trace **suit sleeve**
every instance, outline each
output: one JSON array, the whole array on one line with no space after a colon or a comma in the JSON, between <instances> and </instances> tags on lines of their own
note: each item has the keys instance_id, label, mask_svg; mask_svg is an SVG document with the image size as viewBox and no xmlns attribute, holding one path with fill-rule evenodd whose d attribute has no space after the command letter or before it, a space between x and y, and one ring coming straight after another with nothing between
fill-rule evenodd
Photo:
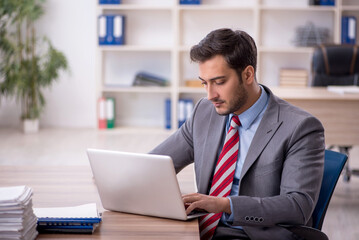
<instances>
[{"instance_id":1,"label":"suit sleeve","mask_svg":"<svg viewBox=\"0 0 359 240\"><path fill-rule=\"evenodd\" d=\"M280 223L301 224L307 224L313 211L318 198L323 174L324 162L324 152L325 148L324 141L324 130L320 122L315 117L307 117L300 121L286 138L282 142L278 141L272 141L279 145L271 148L271 152L278 151L275 156L284 156L280 178L279 194L271 196L261 197L242 196L242 195L230 197L233 204L233 225L244 226L274 226ZM261 154L274 154L265 151Z\"/></svg>"}]
</instances>

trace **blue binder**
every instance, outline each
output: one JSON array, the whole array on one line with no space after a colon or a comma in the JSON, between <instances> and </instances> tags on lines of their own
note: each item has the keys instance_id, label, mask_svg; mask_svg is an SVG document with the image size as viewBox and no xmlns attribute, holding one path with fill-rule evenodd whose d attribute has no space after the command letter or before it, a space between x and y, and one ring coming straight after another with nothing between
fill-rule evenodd
<instances>
[{"instance_id":1,"label":"blue binder","mask_svg":"<svg viewBox=\"0 0 359 240\"><path fill-rule=\"evenodd\" d=\"M119 4L122 2L119 0L99 0L99 4Z\"/></svg>"},{"instance_id":2,"label":"blue binder","mask_svg":"<svg viewBox=\"0 0 359 240\"><path fill-rule=\"evenodd\" d=\"M357 33L356 32L356 28L357 22L356 17L352 16L343 16L342 18L342 22L341 43L344 44L356 44L356 38Z\"/></svg>"},{"instance_id":3,"label":"blue binder","mask_svg":"<svg viewBox=\"0 0 359 240\"><path fill-rule=\"evenodd\" d=\"M320 0L320 5L325 6L334 6L335 4L335 0Z\"/></svg>"},{"instance_id":4,"label":"blue binder","mask_svg":"<svg viewBox=\"0 0 359 240\"><path fill-rule=\"evenodd\" d=\"M99 45L121 45L125 44L125 16L121 15L100 15L98 18L98 29Z\"/></svg>"},{"instance_id":5,"label":"blue binder","mask_svg":"<svg viewBox=\"0 0 359 240\"><path fill-rule=\"evenodd\" d=\"M180 0L180 4L183 5L197 5L201 4L201 0Z\"/></svg>"},{"instance_id":6,"label":"blue binder","mask_svg":"<svg viewBox=\"0 0 359 240\"><path fill-rule=\"evenodd\" d=\"M169 98L165 100L165 128L167 129L171 129L171 98L170 100Z\"/></svg>"}]
</instances>

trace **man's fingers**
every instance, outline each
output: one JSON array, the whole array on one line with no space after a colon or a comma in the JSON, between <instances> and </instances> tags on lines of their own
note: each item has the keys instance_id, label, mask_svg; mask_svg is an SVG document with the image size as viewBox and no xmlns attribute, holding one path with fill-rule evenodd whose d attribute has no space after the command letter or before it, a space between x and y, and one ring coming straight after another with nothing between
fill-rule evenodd
<instances>
[{"instance_id":1,"label":"man's fingers","mask_svg":"<svg viewBox=\"0 0 359 240\"><path fill-rule=\"evenodd\" d=\"M192 203L196 201L200 200L200 194L196 193L192 193L194 194L187 194L182 196L183 202L186 203Z\"/></svg>"}]
</instances>

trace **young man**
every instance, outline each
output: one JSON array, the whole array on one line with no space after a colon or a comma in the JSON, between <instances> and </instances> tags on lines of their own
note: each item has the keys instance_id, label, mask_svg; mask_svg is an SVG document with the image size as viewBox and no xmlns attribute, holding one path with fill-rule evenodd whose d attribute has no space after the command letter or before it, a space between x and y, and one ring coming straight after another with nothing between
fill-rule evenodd
<instances>
[{"instance_id":1,"label":"young man","mask_svg":"<svg viewBox=\"0 0 359 240\"><path fill-rule=\"evenodd\" d=\"M191 116L182 127L151 152L171 156L177 173L187 165L194 162L198 192L183 196L184 203L188 205L187 212L197 209L203 209L211 213L199 219L201 239L298 239L296 235L277 225L281 223L311 225L311 214L318 198L323 173L324 155L324 130L320 122L313 116L275 96L267 87L258 84L256 80L257 49L253 40L246 32L227 29L218 29L210 33L197 45L193 46L190 53L191 59L199 64L199 78L207 92L207 99L201 99L197 104Z\"/></svg>"}]
</instances>

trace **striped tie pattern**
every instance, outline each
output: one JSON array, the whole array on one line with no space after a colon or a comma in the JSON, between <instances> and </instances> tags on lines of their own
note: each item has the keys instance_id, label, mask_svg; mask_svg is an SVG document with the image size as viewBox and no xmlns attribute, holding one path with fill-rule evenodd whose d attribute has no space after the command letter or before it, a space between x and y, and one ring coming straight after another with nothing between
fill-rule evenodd
<instances>
[{"instance_id":1,"label":"striped tie pattern","mask_svg":"<svg viewBox=\"0 0 359 240\"><path fill-rule=\"evenodd\" d=\"M209 195L212 196L223 197L227 197L230 193L232 185L237 160L238 156L239 138L237 127L240 126L240 122L237 116L233 116L231 120L231 125L229 130L226 136L223 148L219 156L219 160L217 162L211 186ZM201 240L211 239L214 233L220 219L223 213L211 213L204 216L200 217L199 222L199 226L200 230Z\"/></svg>"}]
</instances>

